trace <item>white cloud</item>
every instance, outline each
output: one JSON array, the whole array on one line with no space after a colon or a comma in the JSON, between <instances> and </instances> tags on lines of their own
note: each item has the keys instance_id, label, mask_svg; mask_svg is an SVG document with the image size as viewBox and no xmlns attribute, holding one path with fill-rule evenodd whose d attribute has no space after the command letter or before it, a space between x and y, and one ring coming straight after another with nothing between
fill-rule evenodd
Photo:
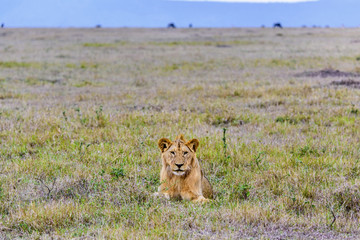
<instances>
[{"instance_id":1,"label":"white cloud","mask_svg":"<svg viewBox=\"0 0 360 240\"><path fill-rule=\"evenodd\" d=\"M319 0L170 0L173 1L178 1L197 2L220 2L237 3L290 3L309 2L315 2Z\"/></svg>"}]
</instances>

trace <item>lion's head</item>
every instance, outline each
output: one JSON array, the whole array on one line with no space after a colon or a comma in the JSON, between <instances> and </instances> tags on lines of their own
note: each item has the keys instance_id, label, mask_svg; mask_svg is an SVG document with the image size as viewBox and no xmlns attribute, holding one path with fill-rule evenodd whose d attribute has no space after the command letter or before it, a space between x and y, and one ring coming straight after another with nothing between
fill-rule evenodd
<instances>
[{"instance_id":1,"label":"lion's head","mask_svg":"<svg viewBox=\"0 0 360 240\"><path fill-rule=\"evenodd\" d=\"M166 138L163 138L158 141L158 145L162 153L163 164L167 164L166 165L167 170L175 175L180 176L185 175L190 172L192 168L196 165L196 150L199 146L199 142L197 139L193 139L187 142L181 134L173 142Z\"/></svg>"}]
</instances>

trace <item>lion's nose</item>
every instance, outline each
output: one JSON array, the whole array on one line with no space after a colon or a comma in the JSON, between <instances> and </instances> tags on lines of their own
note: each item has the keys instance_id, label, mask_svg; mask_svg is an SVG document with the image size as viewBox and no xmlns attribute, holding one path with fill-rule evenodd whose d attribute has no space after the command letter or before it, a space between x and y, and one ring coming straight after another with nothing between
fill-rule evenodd
<instances>
[{"instance_id":1,"label":"lion's nose","mask_svg":"<svg viewBox=\"0 0 360 240\"><path fill-rule=\"evenodd\" d=\"M179 169L185 164L175 164Z\"/></svg>"}]
</instances>

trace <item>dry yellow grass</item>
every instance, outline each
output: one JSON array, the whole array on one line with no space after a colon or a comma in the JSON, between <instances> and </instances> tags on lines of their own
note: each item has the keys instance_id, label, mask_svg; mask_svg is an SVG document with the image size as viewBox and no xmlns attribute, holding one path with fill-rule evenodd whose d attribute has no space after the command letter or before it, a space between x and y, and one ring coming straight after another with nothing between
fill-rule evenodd
<instances>
[{"instance_id":1,"label":"dry yellow grass","mask_svg":"<svg viewBox=\"0 0 360 240\"><path fill-rule=\"evenodd\" d=\"M237 239L241 238L270 239L288 238L293 239L356 239L359 234L360 185L360 129L359 48L359 29L95 29L0 29L0 238L53 238L167 239ZM211 203L201 206L186 202L168 201L151 197L159 185L160 157L157 147L157 139L164 137L172 139L180 133L200 140L198 157L217 195Z\"/></svg>"}]
</instances>

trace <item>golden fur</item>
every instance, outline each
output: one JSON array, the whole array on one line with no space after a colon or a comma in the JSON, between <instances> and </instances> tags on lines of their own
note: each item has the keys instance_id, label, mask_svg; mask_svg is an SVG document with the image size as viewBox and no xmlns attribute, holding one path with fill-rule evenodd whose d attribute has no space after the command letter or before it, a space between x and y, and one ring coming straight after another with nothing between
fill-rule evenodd
<instances>
[{"instance_id":1,"label":"golden fur","mask_svg":"<svg viewBox=\"0 0 360 240\"><path fill-rule=\"evenodd\" d=\"M158 145L161 151L162 168L160 174L160 178L161 184L157 194L164 196L169 199L183 199L190 200L194 202L207 202L209 198L213 198L213 190L208 180L204 175L196 155L196 151L199 145L199 141L196 138L189 141L185 140L183 135L179 135L173 142L166 138L163 138L158 141Z\"/></svg>"}]
</instances>

